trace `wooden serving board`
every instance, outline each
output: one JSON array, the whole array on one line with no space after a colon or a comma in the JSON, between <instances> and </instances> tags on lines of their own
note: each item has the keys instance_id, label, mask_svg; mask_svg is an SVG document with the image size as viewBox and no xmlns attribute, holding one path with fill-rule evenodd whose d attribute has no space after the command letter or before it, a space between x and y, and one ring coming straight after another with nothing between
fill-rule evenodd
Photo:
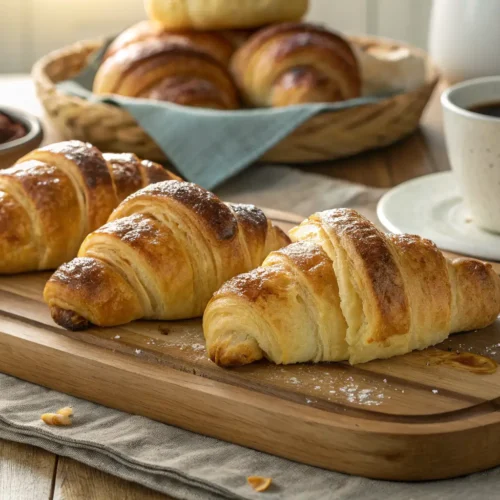
<instances>
[{"instance_id":1,"label":"wooden serving board","mask_svg":"<svg viewBox=\"0 0 500 500\"><path fill-rule=\"evenodd\" d=\"M111 407L148 417L193 431L308 464L362 476L395 480L421 480L453 477L500 465L500 370L496 371L493 360L500 361L500 321L483 331L457 335L436 348L383 361L377 361L353 367L343 363L280 367L263 362L239 369L225 370L217 367L206 358L201 322L197 320L178 322L139 322L117 328L75 333L65 331L54 324L42 299L42 292L48 273L34 274L0 278L0 371L57 390ZM274 219L287 229L297 221L292 216L273 212ZM456 351L486 356L454 355ZM40 414L51 409L40 408Z\"/></svg>"}]
</instances>

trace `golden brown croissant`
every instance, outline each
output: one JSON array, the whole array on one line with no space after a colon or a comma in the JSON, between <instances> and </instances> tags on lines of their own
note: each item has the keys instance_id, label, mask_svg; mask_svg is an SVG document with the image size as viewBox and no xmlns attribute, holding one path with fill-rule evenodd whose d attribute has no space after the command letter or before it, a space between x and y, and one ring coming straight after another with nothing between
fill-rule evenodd
<instances>
[{"instance_id":1,"label":"golden brown croissant","mask_svg":"<svg viewBox=\"0 0 500 500\"><path fill-rule=\"evenodd\" d=\"M151 183L178 178L155 163L140 160L134 155L102 155L98 149L89 144L78 141L70 141L51 145L34 151L22 158L13 167L0 171L0 274L4 274L53 269L74 257L87 234L104 224L113 210L126 196Z\"/></svg>"},{"instance_id":2,"label":"golden brown croissant","mask_svg":"<svg viewBox=\"0 0 500 500\"><path fill-rule=\"evenodd\" d=\"M274 106L286 106L296 104L318 102L335 102L358 97L361 93L361 78L358 63L350 44L342 37L318 26L302 23L288 23L269 27L259 32L248 40L235 54L232 64L233 73L248 104L259 107Z\"/></svg>"},{"instance_id":3,"label":"golden brown croissant","mask_svg":"<svg viewBox=\"0 0 500 500\"><path fill-rule=\"evenodd\" d=\"M159 39L178 44L184 44L193 46L207 53L227 67L234 51L238 48L248 39L252 32L244 30L210 31L173 31L166 28L160 23L153 21L142 21L127 29L118 36L109 47L105 55L105 59L115 54L124 48L136 43L154 39Z\"/></svg>"},{"instance_id":4,"label":"golden brown croissant","mask_svg":"<svg viewBox=\"0 0 500 500\"><path fill-rule=\"evenodd\" d=\"M168 181L147 187L131 196L115 210L107 224L87 237L80 249L78 258L59 268L46 285L44 297L50 307L54 320L63 327L74 330L87 328L91 325L108 326L124 324L140 318L167 320L183 319L201 316L213 293L229 278L258 266L270 252L289 243L289 238L269 221L261 210L253 206L224 204L213 194L193 184L174 181Z\"/></svg>"},{"instance_id":5,"label":"golden brown croissant","mask_svg":"<svg viewBox=\"0 0 500 500\"><path fill-rule=\"evenodd\" d=\"M229 281L217 292L204 313L204 331L210 358L221 366L244 365L265 357L278 364L348 360L353 364L403 354L439 343L451 333L481 328L493 323L500 312L500 279L489 265L468 258L448 262L433 243L417 236L405 235L385 235L354 210L340 209L315 214L290 232L296 243L271 254L260 268Z\"/></svg>"},{"instance_id":6,"label":"golden brown croissant","mask_svg":"<svg viewBox=\"0 0 500 500\"><path fill-rule=\"evenodd\" d=\"M159 38L151 38L124 47L113 54L103 62L96 75L93 89L96 94L116 94L129 97L149 98L172 102L180 105L220 109L234 109L238 107L238 93L228 69L208 53L187 40L174 42Z\"/></svg>"},{"instance_id":7,"label":"golden brown croissant","mask_svg":"<svg viewBox=\"0 0 500 500\"><path fill-rule=\"evenodd\" d=\"M192 29L196 30L205 29L212 30L216 29L258 27L269 24L290 21L297 21L304 16L308 8L308 0L144 0L150 18L160 22L168 29Z\"/></svg>"}]
</instances>

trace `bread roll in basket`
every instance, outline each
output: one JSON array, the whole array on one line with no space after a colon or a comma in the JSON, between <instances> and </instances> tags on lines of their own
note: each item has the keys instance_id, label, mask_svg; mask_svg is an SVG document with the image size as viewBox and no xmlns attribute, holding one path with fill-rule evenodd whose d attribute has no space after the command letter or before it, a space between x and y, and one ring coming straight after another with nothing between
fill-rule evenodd
<instances>
[{"instance_id":1,"label":"bread roll in basket","mask_svg":"<svg viewBox=\"0 0 500 500\"><path fill-rule=\"evenodd\" d=\"M425 62L427 76L425 83L412 90L389 97L376 102L334 111L323 112L310 119L266 152L260 160L279 163L302 163L324 161L350 156L372 149L389 145L412 133L418 126L422 114L438 81L438 73L424 51L403 43L377 37L348 37L354 47L378 47L382 48L405 47L414 55ZM102 41L80 42L47 55L35 65L32 74L40 100L56 128L65 136L93 143L102 150L114 152L131 151L139 156L158 161L168 160L163 152L126 110L104 102L91 102L76 96L67 95L57 88L57 83L72 78L87 65L90 57L103 45ZM218 111L222 116L229 111ZM265 112L273 113L272 109Z\"/></svg>"},{"instance_id":2,"label":"bread roll in basket","mask_svg":"<svg viewBox=\"0 0 500 500\"><path fill-rule=\"evenodd\" d=\"M145 5L150 18L161 23L169 29L205 29L212 30L217 29L258 27L273 23L300 20L308 10L309 0L145 0Z\"/></svg>"}]
</instances>

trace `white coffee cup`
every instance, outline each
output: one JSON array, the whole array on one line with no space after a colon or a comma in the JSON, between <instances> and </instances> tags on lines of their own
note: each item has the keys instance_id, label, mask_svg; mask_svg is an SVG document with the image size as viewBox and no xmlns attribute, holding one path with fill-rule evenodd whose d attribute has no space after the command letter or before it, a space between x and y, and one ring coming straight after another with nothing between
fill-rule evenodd
<instances>
[{"instance_id":1,"label":"white coffee cup","mask_svg":"<svg viewBox=\"0 0 500 500\"><path fill-rule=\"evenodd\" d=\"M500 118L469 111L471 107L491 103L500 103L500 76L470 80L456 85L443 92L441 99L443 109L447 148L451 164L457 180L472 222L484 229L494 232L500 233Z\"/></svg>"}]
</instances>

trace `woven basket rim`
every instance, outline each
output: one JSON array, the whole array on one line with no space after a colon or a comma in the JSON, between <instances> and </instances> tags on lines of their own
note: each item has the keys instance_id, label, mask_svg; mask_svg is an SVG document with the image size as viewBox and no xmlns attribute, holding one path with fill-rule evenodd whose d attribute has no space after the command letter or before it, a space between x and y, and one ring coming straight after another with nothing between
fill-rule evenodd
<instances>
[{"instance_id":1,"label":"woven basket rim","mask_svg":"<svg viewBox=\"0 0 500 500\"><path fill-rule=\"evenodd\" d=\"M106 38L101 38L90 40L83 40L53 51L39 59L34 65L31 73L33 80L47 91L52 91L64 96L68 100L80 105L87 104L88 106L89 101L83 98L66 94L58 90L56 86L58 82L54 82L47 73L47 67L54 62L73 53L85 51L90 54L100 48L105 42ZM440 76L439 71L427 52L408 43L385 37L361 34L354 34L346 36L352 42L376 43L382 45L397 45L408 49L412 53L423 59L426 63L427 70L426 81L420 86L407 92L398 94L382 99L380 102L394 98L412 94L420 92L422 89L435 86L439 80ZM211 110L214 114L225 115L246 110L242 108L234 111L226 110ZM104 102L99 102L100 106L116 109L114 105ZM276 109L274 108L261 108L261 110L271 113ZM355 105L351 109L355 109L364 106L370 105L370 103ZM337 110L327 110L323 113L337 112Z\"/></svg>"}]
</instances>

